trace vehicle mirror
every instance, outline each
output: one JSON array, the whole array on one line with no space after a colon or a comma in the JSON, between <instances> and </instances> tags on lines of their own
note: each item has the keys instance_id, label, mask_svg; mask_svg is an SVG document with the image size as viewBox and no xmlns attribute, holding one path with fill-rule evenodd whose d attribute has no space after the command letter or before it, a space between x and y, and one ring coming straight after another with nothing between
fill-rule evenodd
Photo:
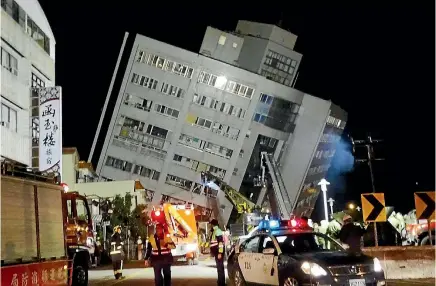
<instances>
[{"instance_id":1,"label":"vehicle mirror","mask_svg":"<svg viewBox=\"0 0 436 286\"><path fill-rule=\"evenodd\" d=\"M267 248L263 250L263 254L268 254L266 255L270 254L274 254L275 253L275 249L273 248Z\"/></svg>"}]
</instances>

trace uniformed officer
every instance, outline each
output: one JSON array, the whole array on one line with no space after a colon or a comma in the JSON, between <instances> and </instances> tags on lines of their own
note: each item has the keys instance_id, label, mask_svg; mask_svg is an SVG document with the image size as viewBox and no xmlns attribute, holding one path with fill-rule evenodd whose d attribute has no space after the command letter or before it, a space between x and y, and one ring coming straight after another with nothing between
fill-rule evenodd
<instances>
[{"instance_id":1,"label":"uniformed officer","mask_svg":"<svg viewBox=\"0 0 436 286\"><path fill-rule=\"evenodd\" d=\"M218 277L217 286L225 286L224 258L224 248L223 233L221 229L219 228L217 219L213 219L210 223L212 227L210 238L209 242L211 255L215 258L217 269Z\"/></svg>"},{"instance_id":2,"label":"uniformed officer","mask_svg":"<svg viewBox=\"0 0 436 286\"><path fill-rule=\"evenodd\" d=\"M146 267L150 265L154 268L155 284L157 286L171 286L171 266L173 262L173 258L170 250L175 248L175 245L171 239L170 235L165 233L165 229L164 225L160 224L156 224L155 233L149 236L145 258L146 262L145 263Z\"/></svg>"},{"instance_id":3,"label":"uniformed officer","mask_svg":"<svg viewBox=\"0 0 436 286\"><path fill-rule=\"evenodd\" d=\"M114 273L115 278L118 279L122 277L122 248L123 244L121 234L121 228L120 226L116 226L115 228L114 226L114 233L112 234L111 241L111 249L110 253L113 265Z\"/></svg>"}]
</instances>

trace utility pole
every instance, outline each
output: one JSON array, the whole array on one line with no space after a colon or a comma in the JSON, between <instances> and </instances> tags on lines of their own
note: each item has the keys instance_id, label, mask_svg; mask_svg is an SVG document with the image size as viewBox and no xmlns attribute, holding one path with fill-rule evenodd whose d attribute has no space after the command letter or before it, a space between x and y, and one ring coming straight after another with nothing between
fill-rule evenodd
<instances>
[{"instance_id":1,"label":"utility pole","mask_svg":"<svg viewBox=\"0 0 436 286\"><path fill-rule=\"evenodd\" d=\"M373 139L369 134L365 140L355 140L350 136L351 141L353 146L353 153L355 153L355 148L358 147L365 147L367 151L366 156L366 158L360 159L359 158L355 159L355 162L362 163L367 163L369 168L370 175L372 187L372 192L375 193L376 191L374 177L372 161L382 161L385 159L383 158L375 158L374 155L374 151L373 146L376 144L383 142L383 140L377 139ZM378 236L376 222L374 222L374 233L375 245L377 248L378 244Z\"/></svg>"}]
</instances>

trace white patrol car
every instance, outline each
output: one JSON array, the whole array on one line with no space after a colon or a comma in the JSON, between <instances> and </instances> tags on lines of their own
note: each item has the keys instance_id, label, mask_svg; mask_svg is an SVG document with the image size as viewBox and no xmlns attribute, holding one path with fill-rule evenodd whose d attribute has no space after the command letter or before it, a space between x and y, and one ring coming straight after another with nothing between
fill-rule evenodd
<instances>
[{"instance_id":1,"label":"white patrol car","mask_svg":"<svg viewBox=\"0 0 436 286\"><path fill-rule=\"evenodd\" d=\"M346 251L341 245L326 235L315 232L308 226L306 221L293 219L288 221L271 220L262 222L258 233L247 239L235 248L229 255L227 268L230 280L235 286L248 285L284 285L289 286L306 285L375 286L381 286L386 284L383 270L378 259L361 254L357 254Z\"/></svg>"}]
</instances>

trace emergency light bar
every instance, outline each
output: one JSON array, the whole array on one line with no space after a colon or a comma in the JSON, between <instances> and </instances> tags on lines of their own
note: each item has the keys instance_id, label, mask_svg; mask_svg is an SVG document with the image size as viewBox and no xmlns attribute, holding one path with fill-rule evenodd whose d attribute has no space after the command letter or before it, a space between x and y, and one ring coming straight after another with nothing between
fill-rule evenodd
<instances>
[{"instance_id":1,"label":"emergency light bar","mask_svg":"<svg viewBox=\"0 0 436 286\"><path fill-rule=\"evenodd\" d=\"M278 230L307 230L311 229L311 228L306 220L292 218L294 219L288 220L278 220L274 219L266 220L262 220L259 224L259 230L262 231L266 231L266 232Z\"/></svg>"}]
</instances>

